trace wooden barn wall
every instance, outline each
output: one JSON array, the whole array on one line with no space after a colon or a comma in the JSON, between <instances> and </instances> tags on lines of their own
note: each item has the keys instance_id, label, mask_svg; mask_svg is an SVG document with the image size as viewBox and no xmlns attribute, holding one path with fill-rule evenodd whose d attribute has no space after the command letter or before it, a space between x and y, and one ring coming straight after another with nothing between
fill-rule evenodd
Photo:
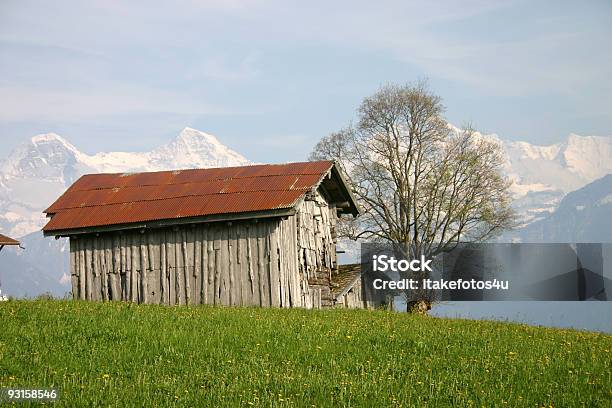
<instances>
[{"instance_id":1,"label":"wooden barn wall","mask_svg":"<svg viewBox=\"0 0 612 408\"><path fill-rule=\"evenodd\" d=\"M103 233L70 238L70 254L73 295L75 299L102 300L124 300L142 303L177 304L200 304L321 308L320 293L309 288L306 276L299 273L297 237L297 218L293 216L282 220L278 219L224 223L197 224L165 229ZM312 243L313 250L322 250Z\"/></svg>"},{"instance_id":2,"label":"wooden barn wall","mask_svg":"<svg viewBox=\"0 0 612 408\"><path fill-rule=\"evenodd\" d=\"M364 302L363 293L361 279L354 284L352 288L339 299L336 304L342 307L347 308L362 308L366 307L366 302Z\"/></svg>"},{"instance_id":3,"label":"wooden barn wall","mask_svg":"<svg viewBox=\"0 0 612 408\"><path fill-rule=\"evenodd\" d=\"M296 216L298 234L297 239L299 271L309 280L330 279L332 269L337 267L336 242L336 226L337 218L335 206L331 205L317 192L306 198L298 208Z\"/></svg>"},{"instance_id":4,"label":"wooden barn wall","mask_svg":"<svg viewBox=\"0 0 612 408\"><path fill-rule=\"evenodd\" d=\"M382 291L374 289L373 278L368 276L367 274L363 274L358 284L359 285L360 299L362 301L363 307L370 309L374 308L378 308L384 305L388 306L388 308L393 309L393 298L389 299L385 296L385 291Z\"/></svg>"},{"instance_id":5,"label":"wooden barn wall","mask_svg":"<svg viewBox=\"0 0 612 408\"><path fill-rule=\"evenodd\" d=\"M335 302L335 307L346 308L360 308L373 309L385 306L393 311L393 297L387 298L383 291L375 290L372 284L372 280L367 278L363 275L362 275L345 294L337 298Z\"/></svg>"}]
</instances>

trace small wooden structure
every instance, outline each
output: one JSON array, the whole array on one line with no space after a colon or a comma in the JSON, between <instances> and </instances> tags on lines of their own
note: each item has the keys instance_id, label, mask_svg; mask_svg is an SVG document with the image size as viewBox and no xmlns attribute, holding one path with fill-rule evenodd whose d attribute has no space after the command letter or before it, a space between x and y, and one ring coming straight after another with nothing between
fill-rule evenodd
<instances>
[{"instance_id":1,"label":"small wooden structure","mask_svg":"<svg viewBox=\"0 0 612 408\"><path fill-rule=\"evenodd\" d=\"M333 274L337 270L335 222L342 213L357 217L359 209L338 168L331 161L313 162L130 174L103 174L83 176L45 211L51 219L43 229L45 236L69 237L72 290L75 299L102 300L127 300L140 303L245 305L317 308L334 304L325 300ZM327 286L319 284L327 280Z\"/></svg>"},{"instance_id":2,"label":"small wooden structure","mask_svg":"<svg viewBox=\"0 0 612 408\"><path fill-rule=\"evenodd\" d=\"M361 264L349 264L347 265L339 265L337 270L333 271L331 281L330 304L335 306L347 308L378 308L383 306L389 309L393 309L393 300L386 297L386 292L375 290L372 281L372 277L365 276L362 272Z\"/></svg>"},{"instance_id":3,"label":"small wooden structure","mask_svg":"<svg viewBox=\"0 0 612 408\"><path fill-rule=\"evenodd\" d=\"M0 252L6 246L20 246L20 242L14 239L9 237L2 234L0 234ZM2 294L0 289L0 301L5 301L9 299L6 296L2 295Z\"/></svg>"},{"instance_id":4,"label":"small wooden structure","mask_svg":"<svg viewBox=\"0 0 612 408\"><path fill-rule=\"evenodd\" d=\"M6 246L19 246L20 242L14 239L9 237L2 234L0 234L0 251Z\"/></svg>"}]
</instances>

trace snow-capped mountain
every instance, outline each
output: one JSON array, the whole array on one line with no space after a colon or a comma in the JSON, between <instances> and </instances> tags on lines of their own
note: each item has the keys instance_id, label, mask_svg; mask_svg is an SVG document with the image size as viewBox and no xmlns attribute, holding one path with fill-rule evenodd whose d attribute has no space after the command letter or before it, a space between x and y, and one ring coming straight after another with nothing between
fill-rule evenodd
<instances>
[{"instance_id":1,"label":"snow-capped mountain","mask_svg":"<svg viewBox=\"0 0 612 408\"><path fill-rule=\"evenodd\" d=\"M557 209L547 218L534 222L515 232L516 236L523 242L591 242L612 243L612 174L608 174L581 188L567 194L561 201Z\"/></svg>"},{"instance_id":2,"label":"snow-capped mountain","mask_svg":"<svg viewBox=\"0 0 612 408\"><path fill-rule=\"evenodd\" d=\"M175 140L150 152L138 153L115 152L109 153L99 153L93 156L84 156L82 161L99 172L122 172L155 171L174 169L193 168L224 167L245 165L250 163L246 158L222 144L215 136L190 128L184 128Z\"/></svg>"},{"instance_id":3,"label":"snow-capped mountain","mask_svg":"<svg viewBox=\"0 0 612 408\"><path fill-rule=\"evenodd\" d=\"M562 142L546 146L540 146L518 141L504 141L494 134L482 136L501 144L505 153L506 164L505 169L508 176L513 182L512 189L515 200L514 204L524 224L540 220L551 214L557 207L560 201L566 194L608 174L612 173L612 137L588 136L580 136L572 133Z\"/></svg>"},{"instance_id":4,"label":"snow-capped mountain","mask_svg":"<svg viewBox=\"0 0 612 408\"><path fill-rule=\"evenodd\" d=\"M81 154L76 148L59 136L53 133L33 137L30 142L19 147L4 161L0 165L0 229L9 235L19 237L40 229L44 222L44 217L39 210L52 201L82 174L94 170L81 160Z\"/></svg>"},{"instance_id":5,"label":"snow-capped mountain","mask_svg":"<svg viewBox=\"0 0 612 408\"><path fill-rule=\"evenodd\" d=\"M225 146L214 136L191 128L185 128L175 140L150 152L117 152L101 153L91 156L80 151L73 145L58 135L53 133L33 137L30 142L18 147L0 166L0 230L11 236L19 237L41 229L45 222L42 211L79 177L85 173L154 171L184 168L196 168L238 166L250 163L246 158Z\"/></svg>"}]
</instances>

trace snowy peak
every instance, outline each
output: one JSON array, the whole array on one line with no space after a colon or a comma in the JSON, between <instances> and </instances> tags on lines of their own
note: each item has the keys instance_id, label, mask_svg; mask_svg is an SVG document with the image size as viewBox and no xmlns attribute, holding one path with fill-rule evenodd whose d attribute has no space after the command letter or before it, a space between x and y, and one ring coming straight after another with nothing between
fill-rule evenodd
<instances>
[{"instance_id":1,"label":"snowy peak","mask_svg":"<svg viewBox=\"0 0 612 408\"><path fill-rule=\"evenodd\" d=\"M55 145L62 146L68 150L77 151L77 150L74 146L59 135L55 133L49 133L45 134L40 134L35 136L31 138L31 143L36 146Z\"/></svg>"},{"instance_id":2,"label":"snowy peak","mask_svg":"<svg viewBox=\"0 0 612 408\"><path fill-rule=\"evenodd\" d=\"M581 136L571 133L564 142L545 146L532 145L525 142L504 142L511 175L520 186L539 185L546 186L550 190L557 189L564 193L577 189L596 179L612 172L612 138L608 137L588 136Z\"/></svg>"},{"instance_id":3,"label":"snowy peak","mask_svg":"<svg viewBox=\"0 0 612 408\"><path fill-rule=\"evenodd\" d=\"M245 165L251 163L245 157L223 145L215 136L209 134L192 128L186 127L174 141L151 152L151 159L154 164L158 165L169 157L173 158L173 168L221 167Z\"/></svg>"},{"instance_id":4,"label":"snowy peak","mask_svg":"<svg viewBox=\"0 0 612 408\"><path fill-rule=\"evenodd\" d=\"M574 134L570 134L562 149L562 158L564 162L571 171L579 175L584 179L591 180L601 177L606 174L612 173L612 138L593 136L581 136Z\"/></svg>"},{"instance_id":5,"label":"snowy peak","mask_svg":"<svg viewBox=\"0 0 612 408\"><path fill-rule=\"evenodd\" d=\"M526 224L547 217L556 209L564 195L612 172L612 137L584 136L570 134L565 141L547 146L538 146L523 142L506 142L505 147L507 158L507 169L509 177L514 181L512 188L515 195L515 206Z\"/></svg>"},{"instance_id":6,"label":"snowy peak","mask_svg":"<svg viewBox=\"0 0 612 408\"><path fill-rule=\"evenodd\" d=\"M562 142L543 146L521 141L505 141L495 134L482 134L475 132L475 138L483 138L501 145L504 152L505 163L504 168L506 174L513 183L511 189L515 200L514 207L521 216L523 224L547 217L553 212L564 195L612 172L612 137L582 136L572 133ZM457 133L461 130L451 125L451 129Z\"/></svg>"},{"instance_id":7,"label":"snowy peak","mask_svg":"<svg viewBox=\"0 0 612 408\"><path fill-rule=\"evenodd\" d=\"M8 158L2 164L1 169L2 173L0 176L4 182L13 178L21 178L25 177L51 179L55 181L69 182L73 181L66 172L70 173L69 168L77 164L80 160L82 155L75 147L60 136L54 133L36 135L28 142L14 150ZM67 181L64 176L69 176Z\"/></svg>"},{"instance_id":8,"label":"snowy peak","mask_svg":"<svg viewBox=\"0 0 612 408\"><path fill-rule=\"evenodd\" d=\"M82 161L84 156L71 144L55 133L36 135L29 141L15 149L7 159L0 164L0 230L4 231L10 235L20 237L34 231L38 230L44 222L44 216L39 212L40 207L55 199L73 182L82 174L94 170Z\"/></svg>"},{"instance_id":9,"label":"snowy peak","mask_svg":"<svg viewBox=\"0 0 612 408\"><path fill-rule=\"evenodd\" d=\"M189 127L185 127L180 133L176 139L175 143L182 143L190 145L206 144L222 146L224 147L215 136Z\"/></svg>"},{"instance_id":10,"label":"snowy peak","mask_svg":"<svg viewBox=\"0 0 612 408\"><path fill-rule=\"evenodd\" d=\"M558 154L560 150L562 144L556 144L545 146L532 145L526 142L521 141L517 142L507 142L508 146L521 152L523 156L533 160L543 159L544 160L553 160Z\"/></svg>"},{"instance_id":11,"label":"snowy peak","mask_svg":"<svg viewBox=\"0 0 612 408\"><path fill-rule=\"evenodd\" d=\"M588 136L582 136L571 133L564 142L559 143L546 146L531 145L524 142L515 142L516 145L520 145L524 153L534 159L541 159L551 161L556 161L561 165L566 166L569 170L583 178L592 179L598 178L612 171L612 161L608 160L612 157L612 137Z\"/></svg>"}]
</instances>

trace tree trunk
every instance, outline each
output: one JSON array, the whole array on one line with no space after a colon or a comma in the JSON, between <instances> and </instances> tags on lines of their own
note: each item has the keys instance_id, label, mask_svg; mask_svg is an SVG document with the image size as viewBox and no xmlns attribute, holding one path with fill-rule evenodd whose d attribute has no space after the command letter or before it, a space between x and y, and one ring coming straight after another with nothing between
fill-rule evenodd
<instances>
[{"instance_id":1,"label":"tree trunk","mask_svg":"<svg viewBox=\"0 0 612 408\"><path fill-rule=\"evenodd\" d=\"M429 310L431 310L432 306L432 302L427 300L417 300L413 301L409 301L407 304L407 312L416 314L425 315L427 314Z\"/></svg>"}]
</instances>

